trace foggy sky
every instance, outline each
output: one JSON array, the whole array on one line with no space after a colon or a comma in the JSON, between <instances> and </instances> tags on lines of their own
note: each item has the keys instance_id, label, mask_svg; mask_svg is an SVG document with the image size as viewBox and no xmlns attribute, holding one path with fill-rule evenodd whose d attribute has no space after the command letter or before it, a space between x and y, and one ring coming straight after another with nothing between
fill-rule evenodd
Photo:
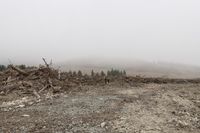
<instances>
[{"instance_id":1,"label":"foggy sky","mask_svg":"<svg viewBox=\"0 0 200 133\"><path fill-rule=\"evenodd\" d=\"M173 62L196 65L200 65L200 0L0 0L0 63L7 63L9 58L12 62L35 63L41 61L42 56L51 59L57 62L62 62L69 59L88 58L96 58L135 59L151 61L160 61Z\"/></svg>"}]
</instances>

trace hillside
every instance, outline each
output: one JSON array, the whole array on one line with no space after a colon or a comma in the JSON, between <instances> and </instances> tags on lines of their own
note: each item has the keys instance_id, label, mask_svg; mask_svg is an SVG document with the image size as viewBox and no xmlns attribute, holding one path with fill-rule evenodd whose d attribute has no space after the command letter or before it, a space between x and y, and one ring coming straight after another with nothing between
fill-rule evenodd
<instances>
[{"instance_id":1,"label":"hillside","mask_svg":"<svg viewBox=\"0 0 200 133\"><path fill-rule=\"evenodd\" d=\"M122 69L126 70L128 75L133 76L138 75L148 77L159 77L178 78L199 78L200 76L200 67L196 66L187 65L171 63L159 62L149 62L145 61L129 60L124 60L120 59L116 60L110 59L78 59L76 60L72 60L60 63L59 63L58 67L59 65L63 71L74 70L81 70L86 73L90 73L91 70L97 71L101 71L102 70L106 71L112 68Z\"/></svg>"}]
</instances>

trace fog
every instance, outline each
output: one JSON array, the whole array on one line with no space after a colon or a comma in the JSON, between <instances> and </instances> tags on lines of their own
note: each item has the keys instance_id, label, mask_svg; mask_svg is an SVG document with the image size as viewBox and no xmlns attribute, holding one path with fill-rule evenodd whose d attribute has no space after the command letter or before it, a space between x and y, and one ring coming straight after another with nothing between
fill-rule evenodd
<instances>
[{"instance_id":1,"label":"fog","mask_svg":"<svg viewBox=\"0 0 200 133\"><path fill-rule=\"evenodd\" d=\"M200 66L200 7L200 0L0 0L0 63L6 63L10 60L15 63L40 63L42 57L49 59L53 59L54 62L64 62L68 60L79 59L114 59L139 60L157 62L157 61L195 65Z\"/></svg>"}]
</instances>

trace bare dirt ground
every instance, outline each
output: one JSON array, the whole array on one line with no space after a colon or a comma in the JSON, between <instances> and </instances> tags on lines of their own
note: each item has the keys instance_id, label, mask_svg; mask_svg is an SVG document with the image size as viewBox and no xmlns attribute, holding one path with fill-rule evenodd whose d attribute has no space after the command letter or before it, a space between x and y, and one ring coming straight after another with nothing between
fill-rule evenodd
<instances>
[{"instance_id":1,"label":"bare dirt ground","mask_svg":"<svg viewBox=\"0 0 200 133\"><path fill-rule=\"evenodd\" d=\"M159 84L151 83L147 84L123 85L123 86L112 84L101 86L96 85L94 86L84 86L72 89L65 92L52 95L49 93L45 94L43 98L38 99L33 96L25 95L20 96L15 93L4 96L0 96L0 132L45 132L68 133L200 133L200 84Z\"/></svg>"}]
</instances>

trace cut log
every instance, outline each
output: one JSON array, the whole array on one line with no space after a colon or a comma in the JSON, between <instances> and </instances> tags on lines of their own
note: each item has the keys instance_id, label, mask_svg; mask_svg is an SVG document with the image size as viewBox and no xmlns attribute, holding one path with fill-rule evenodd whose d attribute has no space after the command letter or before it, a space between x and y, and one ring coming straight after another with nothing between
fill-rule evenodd
<instances>
[{"instance_id":1,"label":"cut log","mask_svg":"<svg viewBox=\"0 0 200 133\"><path fill-rule=\"evenodd\" d=\"M47 87L48 89L48 85L46 85L38 92L40 93L46 89Z\"/></svg>"},{"instance_id":2,"label":"cut log","mask_svg":"<svg viewBox=\"0 0 200 133\"><path fill-rule=\"evenodd\" d=\"M19 79L17 78L12 79L11 76L9 76L6 81L2 82L5 84L3 85L6 85Z\"/></svg>"},{"instance_id":3,"label":"cut log","mask_svg":"<svg viewBox=\"0 0 200 133\"><path fill-rule=\"evenodd\" d=\"M20 69L19 68L12 65L10 65L12 69L16 71L20 74L25 75L23 76L27 76L30 75L26 72Z\"/></svg>"},{"instance_id":4,"label":"cut log","mask_svg":"<svg viewBox=\"0 0 200 133\"><path fill-rule=\"evenodd\" d=\"M7 85L1 88L0 91L2 91L6 94L7 94L14 90L15 89L16 89L20 86L17 84L10 84L12 85Z\"/></svg>"},{"instance_id":5,"label":"cut log","mask_svg":"<svg viewBox=\"0 0 200 133\"><path fill-rule=\"evenodd\" d=\"M33 93L36 97L38 99L40 99L40 96L34 88Z\"/></svg>"}]
</instances>

